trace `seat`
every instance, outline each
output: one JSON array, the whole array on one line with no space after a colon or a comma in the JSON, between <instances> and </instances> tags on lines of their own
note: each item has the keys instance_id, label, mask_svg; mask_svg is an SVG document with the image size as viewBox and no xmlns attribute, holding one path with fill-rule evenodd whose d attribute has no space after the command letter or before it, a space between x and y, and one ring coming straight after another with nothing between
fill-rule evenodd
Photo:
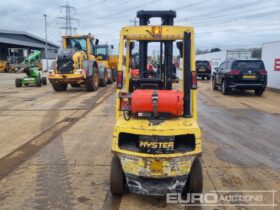
<instances>
[{"instance_id":1,"label":"seat","mask_svg":"<svg viewBox=\"0 0 280 210\"><path fill-rule=\"evenodd\" d=\"M147 89L160 90L164 88L164 85L162 81L163 80L151 78L140 78L142 79L132 80L131 79L132 84L131 85L133 88L133 90L138 89Z\"/></svg>"}]
</instances>

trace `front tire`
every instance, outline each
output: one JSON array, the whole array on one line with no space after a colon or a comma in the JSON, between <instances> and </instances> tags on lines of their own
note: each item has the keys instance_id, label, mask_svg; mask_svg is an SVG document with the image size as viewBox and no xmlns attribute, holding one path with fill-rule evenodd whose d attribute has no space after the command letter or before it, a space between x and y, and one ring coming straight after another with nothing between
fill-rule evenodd
<instances>
[{"instance_id":1,"label":"front tire","mask_svg":"<svg viewBox=\"0 0 280 210\"><path fill-rule=\"evenodd\" d=\"M107 72L105 69L103 77L100 82L100 86L102 87L106 87L108 82L108 77Z\"/></svg>"},{"instance_id":2,"label":"front tire","mask_svg":"<svg viewBox=\"0 0 280 210\"><path fill-rule=\"evenodd\" d=\"M43 85L47 85L47 78L46 77L42 77L42 83Z\"/></svg>"},{"instance_id":3,"label":"front tire","mask_svg":"<svg viewBox=\"0 0 280 210\"><path fill-rule=\"evenodd\" d=\"M111 70L111 78L107 80L109 81L106 83L110 84L113 84L114 81L113 76L113 70Z\"/></svg>"},{"instance_id":4,"label":"front tire","mask_svg":"<svg viewBox=\"0 0 280 210\"><path fill-rule=\"evenodd\" d=\"M262 95L265 90L264 88L260 88L253 90L255 91L255 95L258 96L262 96Z\"/></svg>"},{"instance_id":5,"label":"front tire","mask_svg":"<svg viewBox=\"0 0 280 210\"><path fill-rule=\"evenodd\" d=\"M68 84L60 83L53 83L52 86L54 90L58 92L64 91L68 90L67 89Z\"/></svg>"},{"instance_id":6,"label":"front tire","mask_svg":"<svg viewBox=\"0 0 280 210\"><path fill-rule=\"evenodd\" d=\"M22 83L20 78L16 78L15 83L15 85L17 88L22 87Z\"/></svg>"},{"instance_id":7,"label":"front tire","mask_svg":"<svg viewBox=\"0 0 280 210\"><path fill-rule=\"evenodd\" d=\"M215 77L213 77L212 80L212 90L217 90L218 89L215 81Z\"/></svg>"},{"instance_id":8,"label":"front tire","mask_svg":"<svg viewBox=\"0 0 280 210\"><path fill-rule=\"evenodd\" d=\"M119 158L115 155L112 158L111 166L110 179L110 189L112 194L115 195L123 195L125 191L125 178Z\"/></svg>"},{"instance_id":9,"label":"front tire","mask_svg":"<svg viewBox=\"0 0 280 210\"><path fill-rule=\"evenodd\" d=\"M90 92L92 91L96 91L98 88L99 79L98 76L97 71L95 68L93 71L93 75L86 78L85 85L85 87L86 91Z\"/></svg>"},{"instance_id":10,"label":"front tire","mask_svg":"<svg viewBox=\"0 0 280 210\"><path fill-rule=\"evenodd\" d=\"M116 69L112 69L112 74L113 82L116 82L117 80L117 70Z\"/></svg>"}]
</instances>

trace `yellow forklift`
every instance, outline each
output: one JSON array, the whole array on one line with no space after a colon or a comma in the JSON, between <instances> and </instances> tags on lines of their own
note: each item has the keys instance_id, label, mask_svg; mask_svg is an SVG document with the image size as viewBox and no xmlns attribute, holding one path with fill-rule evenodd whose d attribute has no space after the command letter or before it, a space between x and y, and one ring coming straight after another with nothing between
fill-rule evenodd
<instances>
[{"instance_id":1,"label":"yellow forklift","mask_svg":"<svg viewBox=\"0 0 280 210\"><path fill-rule=\"evenodd\" d=\"M173 26L176 11L138 11L139 26L122 27L120 34L119 55L117 81L116 121L113 133L112 146L113 155L111 164L110 187L112 195L123 195L126 190L137 194L161 196L170 193L179 193L185 195L189 193L201 193L203 186L202 164L200 160L201 152L201 132L197 120L197 84L195 66L195 56L194 31L192 27L180 26ZM184 63L183 70L182 87L178 90L172 82L173 66L172 62L173 54L173 46L175 42ZM158 72L150 74L147 68L148 51L150 43L158 43L160 54L160 59ZM139 79L131 79L131 69L130 62L132 49L137 41L139 45ZM161 18L162 25L149 25L150 18ZM125 55L126 60L125 69L125 85L122 66Z\"/></svg>"}]
</instances>

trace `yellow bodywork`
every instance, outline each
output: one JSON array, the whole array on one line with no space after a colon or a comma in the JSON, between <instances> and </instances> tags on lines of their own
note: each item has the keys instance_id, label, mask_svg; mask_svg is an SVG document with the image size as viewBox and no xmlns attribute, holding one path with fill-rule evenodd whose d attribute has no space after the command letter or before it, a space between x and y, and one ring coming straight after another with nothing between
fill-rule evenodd
<instances>
[{"instance_id":1,"label":"yellow bodywork","mask_svg":"<svg viewBox=\"0 0 280 210\"><path fill-rule=\"evenodd\" d=\"M165 120L159 124L153 125L149 119L145 118L132 118L129 120L125 120L122 112L119 111L120 105L120 101L118 96L116 102L116 123L114 129L112 144L112 151L116 153L120 159L122 167L125 173L145 177L153 177L158 178L175 177L185 175L189 173L193 161L195 157L201 155L201 133L197 121L197 89L191 89L192 105L192 117L188 118L178 117ZM137 40L159 41L162 40L177 40L182 41L184 38L184 32L189 32L191 35L191 67L192 71L195 71L195 60L194 31L192 27L174 26L136 26L122 28L120 34L118 71L123 71L123 56L125 53L126 59L126 66L124 74L126 78L125 91L129 93L129 85L130 71L129 62L130 58L129 51L130 41ZM161 154L152 154L136 152L129 150L122 150L118 145L119 135L121 132L139 135L172 136L191 134L195 135L195 150L183 153ZM124 44L126 41L126 51L124 54ZM123 90L117 89L117 95ZM161 31L155 35L154 31ZM160 30L155 30L155 27Z\"/></svg>"},{"instance_id":2,"label":"yellow bodywork","mask_svg":"<svg viewBox=\"0 0 280 210\"><path fill-rule=\"evenodd\" d=\"M116 69L118 68L118 56L112 55L110 57L109 55L108 63L111 68Z\"/></svg>"},{"instance_id":3,"label":"yellow bodywork","mask_svg":"<svg viewBox=\"0 0 280 210\"><path fill-rule=\"evenodd\" d=\"M189 173L194 157L201 154L201 134L197 122L192 118L177 118L166 120L158 125L151 125L151 122L147 119L131 119L127 121L121 116L117 121L114 130L112 146L112 150L117 153L120 158L124 172L127 173L139 176L148 177L156 177L160 178L177 176L181 176ZM196 144L195 150L183 153L161 154L150 154L131 151L121 149L118 145L118 138L120 133L128 133L140 135L172 136L176 135L195 134ZM153 164L161 167L162 168L154 171Z\"/></svg>"},{"instance_id":4,"label":"yellow bodywork","mask_svg":"<svg viewBox=\"0 0 280 210\"><path fill-rule=\"evenodd\" d=\"M62 74L56 74L54 75L49 75L50 78L55 79L84 79L85 77L85 75L73 74L64 74L66 75Z\"/></svg>"},{"instance_id":5,"label":"yellow bodywork","mask_svg":"<svg viewBox=\"0 0 280 210\"><path fill-rule=\"evenodd\" d=\"M109 69L110 67L109 62L106 60L98 60L98 63L102 63L106 69Z\"/></svg>"},{"instance_id":6,"label":"yellow bodywork","mask_svg":"<svg viewBox=\"0 0 280 210\"><path fill-rule=\"evenodd\" d=\"M6 72L7 70L7 61L3 60L0 60L0 72Z\"/></svg>"},{"instance_id":7,"label":"yellow bodywork","mask_svg":"<svg viewBox=\"0 0 280 210\"><path fill-rule=\"evenodd\" d=\"M113 55L109 56L108 60L98 59L98 58L97 56L98 62L98 63L102 63L105 67L105 68L110 69L117 69L118 65L117 64L118 60L118 56L114 56Z\"/></svg>"},{"instance_id":8,"label":"yellow bodywork","mask_svg":"<svg viewBox=\"0 0 280 210\"><path fill-rule=\"evenodd\" d=\"M65 82L69 82L73 83L82 84L86 78L86 73L83 71L78 74L77 73L78 68L79 70L83 69L83 60L88 59L86 60L91 60L96 61L95 56L91 54L91 49L90 42L95 38L91 35L70 35L68 36L63 36L63 48L66 49L67 47L67 39L70 38L85 38L86 40L86 44L87 50L86 52L82 51L76 51L72 58L73 62L73 74L60 74L59 75L57 67L54 71L53 74L49 74L48 78L49 76L50 81Z\"/></svg>"}]
</instances>

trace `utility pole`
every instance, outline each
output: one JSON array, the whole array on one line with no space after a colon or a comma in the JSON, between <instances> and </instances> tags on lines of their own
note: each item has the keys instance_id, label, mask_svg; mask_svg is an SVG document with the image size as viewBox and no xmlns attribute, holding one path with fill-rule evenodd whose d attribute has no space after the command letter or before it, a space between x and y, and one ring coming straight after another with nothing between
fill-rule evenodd
<instances>
[{"instance_id":1,"label":"utility pole","mask_svg":"<svg viewBox=\"0 0 280 210\"><path fill-rule=\"evenodd\" d=\"M45 24L45 41L46 39L45 44L45 55L47 63L47 66L46 64L47 68L47 72L48 70L48 46L47 31L47 15L46 14L42 15L44 16Z\"/></svg>"},{"instance_id":2,"label":"utility pole","mask_svg":"<svg viewBox=\"0 0 280 210\"><path fill-rule=\"evenodd\" d=\"M134 25L132 26L137 26L137 20L135 16L134 18L135 19L128 21Z\"/></svg>"},{"instance_id":3,"label":"utility pole","mask_svg":"<svg viewBox=\"0 0 280 210\"><path fill-rule=\"evenodd\" d=\"M72 6L71 7L68 1L66 4L67 5L60 6L60 13L61 11L61 10L65 10L65 16L62 16L58 17L58 20L62 20L62 22L60 22L60 25L63 25L59 28L65 30L65 35L72 35L73 33L75 34L77 30L77 27L73 27L73 22L76 22L76 25L79 25L79 19L73 17L72 15L73 11L75 16L76 14L76 8Z\"/></svg>"}]
</instances>

